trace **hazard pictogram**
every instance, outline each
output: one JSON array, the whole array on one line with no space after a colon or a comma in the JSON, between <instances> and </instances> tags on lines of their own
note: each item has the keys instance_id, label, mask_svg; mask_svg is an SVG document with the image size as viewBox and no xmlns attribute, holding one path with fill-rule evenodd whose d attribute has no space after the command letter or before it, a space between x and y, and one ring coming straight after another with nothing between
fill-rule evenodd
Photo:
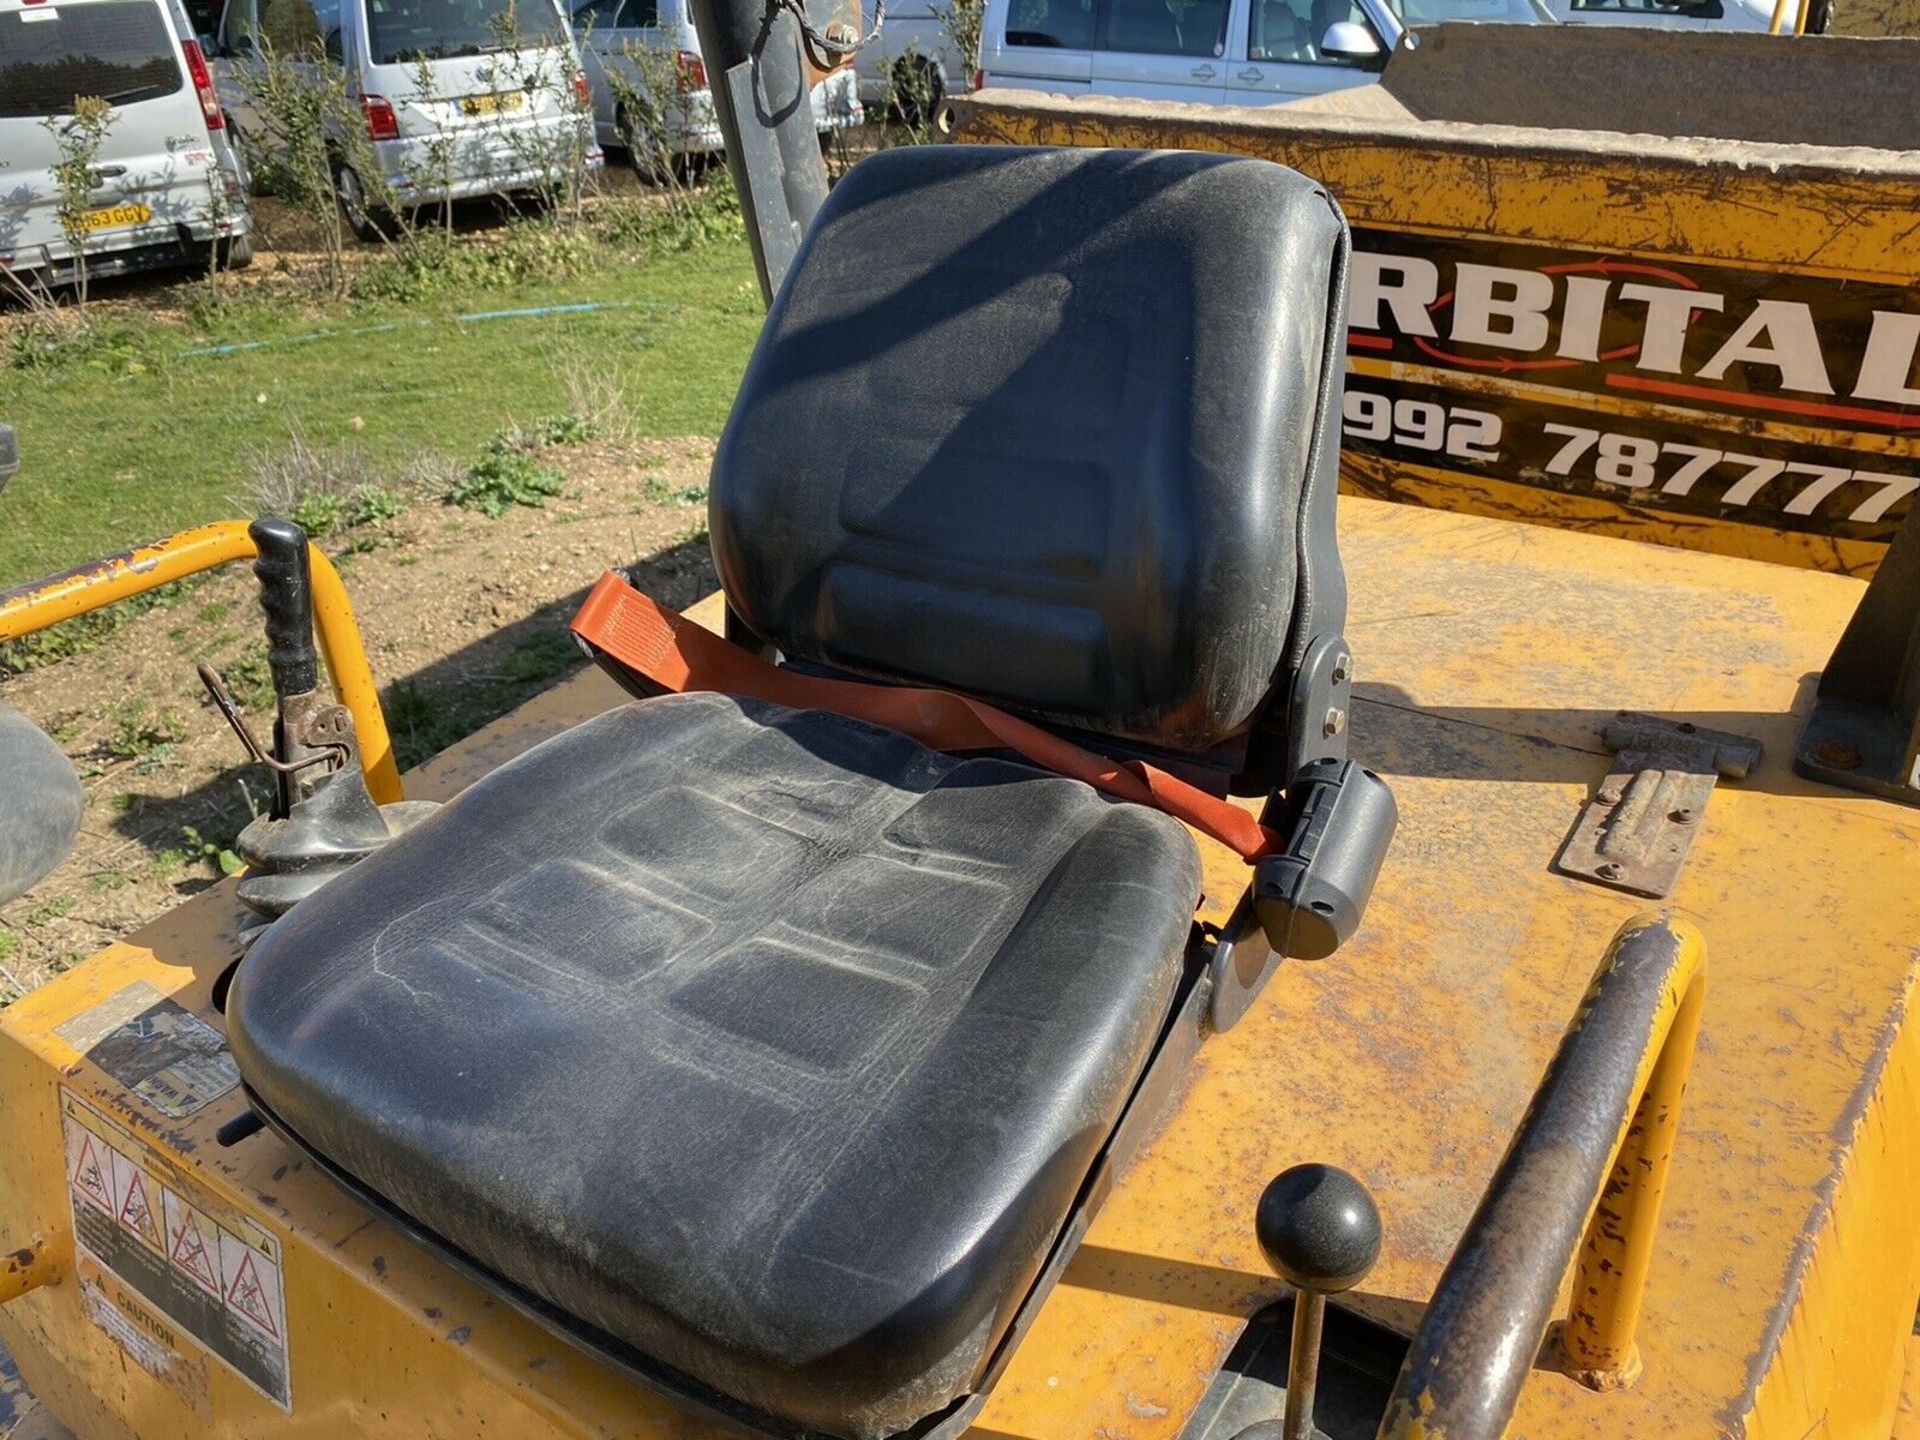
<instances>
[{"instance_id":1,"label":"hazard pictogram","mask_svg":"<svg viewBox=\"0 0 1920 1440\"><path fill-rule=\"evenodd\" d=\"M205 1240L192 1211L182 1208L180 1221L175 1230L170 1258L173 1262L212 1295L218 1298L220 1294L219 1280Z\"/></svg>"},{"instance_id":2,"label":"hazard pictogram","mask_svg":"<svg viewBox=\"0 0 1920 1440\"><path fill-rule=\"evenodd\" d=\"M124 1196L118 1212L118 1217L122 1225L158 1252L161 1248L158 1227L149 1202L144 1178L141 1171L130 1166L127 1171L129 1178Z\"/></svg>"},{"instance_id":3,"label":"hazard pictogram","mask_svg":"<svg viewBox=\"0 0 1920 1440\"><path fill-rule=\"evenodd\" d=\"M249 1251L244 1254L226 1297L227 1304L271 1338L277 1340L278 1335L266 1295L255 1270L253 1253Z\"/></svg>"},{"instance_id":4,"label":"hazard pictogram","mask_svg":"<svg viewBox=\"0 0 1920 1440\"><path fill-rule=\"evenodd\" d=\"M72 1178L75 1188L108 1215L113 1214L114 1208L103 1169L90 1136L85 1136Z\"/></svg>"}]
</instances>

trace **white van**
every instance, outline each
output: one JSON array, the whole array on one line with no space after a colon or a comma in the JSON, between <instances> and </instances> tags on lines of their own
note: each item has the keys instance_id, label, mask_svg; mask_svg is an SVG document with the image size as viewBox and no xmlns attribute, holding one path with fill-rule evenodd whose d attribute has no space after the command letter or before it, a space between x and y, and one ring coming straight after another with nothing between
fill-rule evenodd
<instances>
[{"instance_id":1,"label":"white van","mask_svg":"<svg viewBox=\"0 0 1920 1440\"><path fill-rule=\"evenodd\" d=\"M572 174L604 164L588 118L589 95L565 16L555 0L228 0L216 42L222 85L233 122L243 133L268 134L256 95L261 56L268 50L302 66L341 65L364 118L367 148L393 203L406 209L484 195L535 192L563 186ZM359 173L344 146L334 168L342 210L361 239L377 238L382 185Z\"/></svg>"},{"instance_id":2,"label":"white van","mask_svg":"<svg viewBox=\"0 0 1920 1440\"><path fill-rule=\"evenodd\" d=\"M616 73L635 94L652 100L650 81L664 81L668 70L676 93L664 112L671 127L664 148L671 154L718 153L725 146L714 111L710 76L703 60L687 0L583 0L572 11L572 27L578 39L590 91L596 137L599 145L621 147L639 158L655 149L632 132L637 118L625 113L621 89L608 76ZM865 118L853 70L845 67L814 87L811 96L817 130L823 135L862 123Z\"/></svg>"},{"instance_id":3,"label":"white van","mask_svg":"<svg viewBox=\"0 0 1920 1440\"><path fill-rule=\"evenodd\" d=\"M205 59L171 0L0 0L0 264L25 286L66 284L76 278L79 267L61 215L59 128L71 122L76 96L98 97L111 105L111 119L93 165L93 185L82 220L85 269L90 278L179 265L244 264L251 259L246 197Z\"/></svg>"},{"instance_id":4,"label":"white van","mask_svg":"<svg viewBox=\"0 0 1920 1440\"><path fill-rule=\"evenodd\" d=\"M1408 27L1455 21L1553 23L1539 0L988 0L982 36L984 85L1198 103L1265 106L1373 82Z\"/></svg>"}]
</instances>

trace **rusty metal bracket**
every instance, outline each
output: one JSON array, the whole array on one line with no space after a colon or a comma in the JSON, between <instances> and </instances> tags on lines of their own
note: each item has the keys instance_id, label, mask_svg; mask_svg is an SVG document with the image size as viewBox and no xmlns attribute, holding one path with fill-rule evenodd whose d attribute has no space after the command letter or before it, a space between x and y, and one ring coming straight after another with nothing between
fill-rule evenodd
<instances>
[{"instance_id":1,"label":"rusty metal bracket","mask_svg":"<svg viewBox=\"0 0 1920 1440\"><path fill-rule=\"evenodd\" d=\"M1815 703L1796 747L1794 770L1810 779L1920 807L1920 506L1916 506L1901 526L1820 677Z\"/></svg>"},{"instance_id":2,"label":"rusty metal bracket","mask_svg":"<svg viewBox=\"0 0 1920 1440\"><path fill-rule=\"evenodd\" d=\"M1675 885L1718 778L1743 779L1762 756L1758 739L1621 710L1603 729L1603 742L1616 753L1613 766L1582 810L1555 863L1560 873L1649 898L1665 898Z\"/></svg>"}]
</instances>

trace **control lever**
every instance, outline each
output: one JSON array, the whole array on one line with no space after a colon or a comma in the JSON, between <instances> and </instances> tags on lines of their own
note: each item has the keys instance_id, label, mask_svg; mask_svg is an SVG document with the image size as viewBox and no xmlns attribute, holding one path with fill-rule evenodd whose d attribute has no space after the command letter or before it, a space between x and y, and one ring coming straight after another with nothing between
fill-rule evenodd
<instances>
[{"instance_id":1,"label":"control lever","mask_svg":"<svg viewBox=\"0 0 1920 1440\"><path fill-rule=\"evenodd\" d=\"M1257 1240L1270 1267L1296 1291L1284 1416L1277 1436L1272 1436L1270 1421L1254 1428L1275 1440L1326 1440L1312 1421L1327 1295L1347 1292L1368 1274L1378 1259L1382 1240L1381 1217L1367 1188L1347 1171L1320 1164L1302 1164L1285 1170L1268 1185L1259 1202L1256 1219ZM1250 1440L1247 1431L1238 1440Z\"/></svg>"},{"instance_id":2,"label":"control lever","mask_svg":"<svg viewBox=\"0 0 1920 1440\"><path fill-rule=\"evenodd\" d=\"M248 869L237 885L238 898L260 918L241 934L246 943L302 899L438 807L428 801L376 805L367 788L350 711L321 691L319 660L313 631L313 593L307 536L300 526L288 520L264 516L248 528L259 554L254 567L260 585L276 711L272 747L263 746L247 726L219 674L203 664L198 671L215 704L253 760L266 766L275 775L275 797L269 813L250 822L234 844Z\"/></svg>"},{"instance_id":3,"label":"control lever","mask_svg":"<svg viewBox=\"0 0 1920 1440\"><path fill-rule=\"evenodd\" d=\"M272 817L284 820L304 790L296 775L313 752L304 735L313 712L319 684L319 663L313 636L313 594L307 535L297 523L276 517L260 517L248 529L259 553L253 568L261 587L260 602L266 617L267 659L277 703L274 737L277 788Z\"/></svg>"}]
</instances>

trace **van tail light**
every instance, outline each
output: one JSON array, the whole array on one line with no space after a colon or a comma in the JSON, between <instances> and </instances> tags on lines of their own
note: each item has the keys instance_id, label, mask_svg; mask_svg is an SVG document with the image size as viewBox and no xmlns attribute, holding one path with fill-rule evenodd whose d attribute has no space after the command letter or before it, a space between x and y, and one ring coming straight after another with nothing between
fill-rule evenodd
<instances>
[{"instance_id":1,"label":"van tail light","mask_svg":"<svg viewBox=\"0 0 1920 1440\"><path fill-rule=\"evenodd\" d=\"M575 70L572 79L573 92L577 102L582 109L588 108L591 104L591 94L587 74L582 70Z\"/></svg>"},{"instance_id":2,"label":"van tail light","mask_svg":"<svg viewBox=\"0 0 1920 1440\"><path fill-rule=\"evenodd\" d=\"M182 43L183 56L209 132L218 132L224 128L224 118L206 60L196 40L188 39Z\"/></svg>"},{"instance_id":3,"label":"van tail light","mask_svg":"<svg viewBox=\"0 0 1920 1440\"><path fill-rule=\"evenodd\" d=\"M369 139L373 141L393 140L399 138L399 127L396 113L391 103L386 99L377 95L364 95L360 101L367 124Z\"/></svg>"},{"instance_id":4,"label":"van tail light","mask_svg":"<svg viewBox=\"0 0 1920 1440\"><path fill-rule=\"evenodd\" d=\"M970 88L976 92L984 87L984 69L977 68L972 71Z\"/></svg>"},{"instance_id":5,"label":"van tail light","mask_svg":"<svg viewBox=\"0 0 1920 1440\"><path fill-rule=\"evenodd\" d=\"M679 90L684 94L708 89L708 82L703 60L699 54L691 51L682 51L677 54L675 64Z\"/></svg>"}]
</instances>

